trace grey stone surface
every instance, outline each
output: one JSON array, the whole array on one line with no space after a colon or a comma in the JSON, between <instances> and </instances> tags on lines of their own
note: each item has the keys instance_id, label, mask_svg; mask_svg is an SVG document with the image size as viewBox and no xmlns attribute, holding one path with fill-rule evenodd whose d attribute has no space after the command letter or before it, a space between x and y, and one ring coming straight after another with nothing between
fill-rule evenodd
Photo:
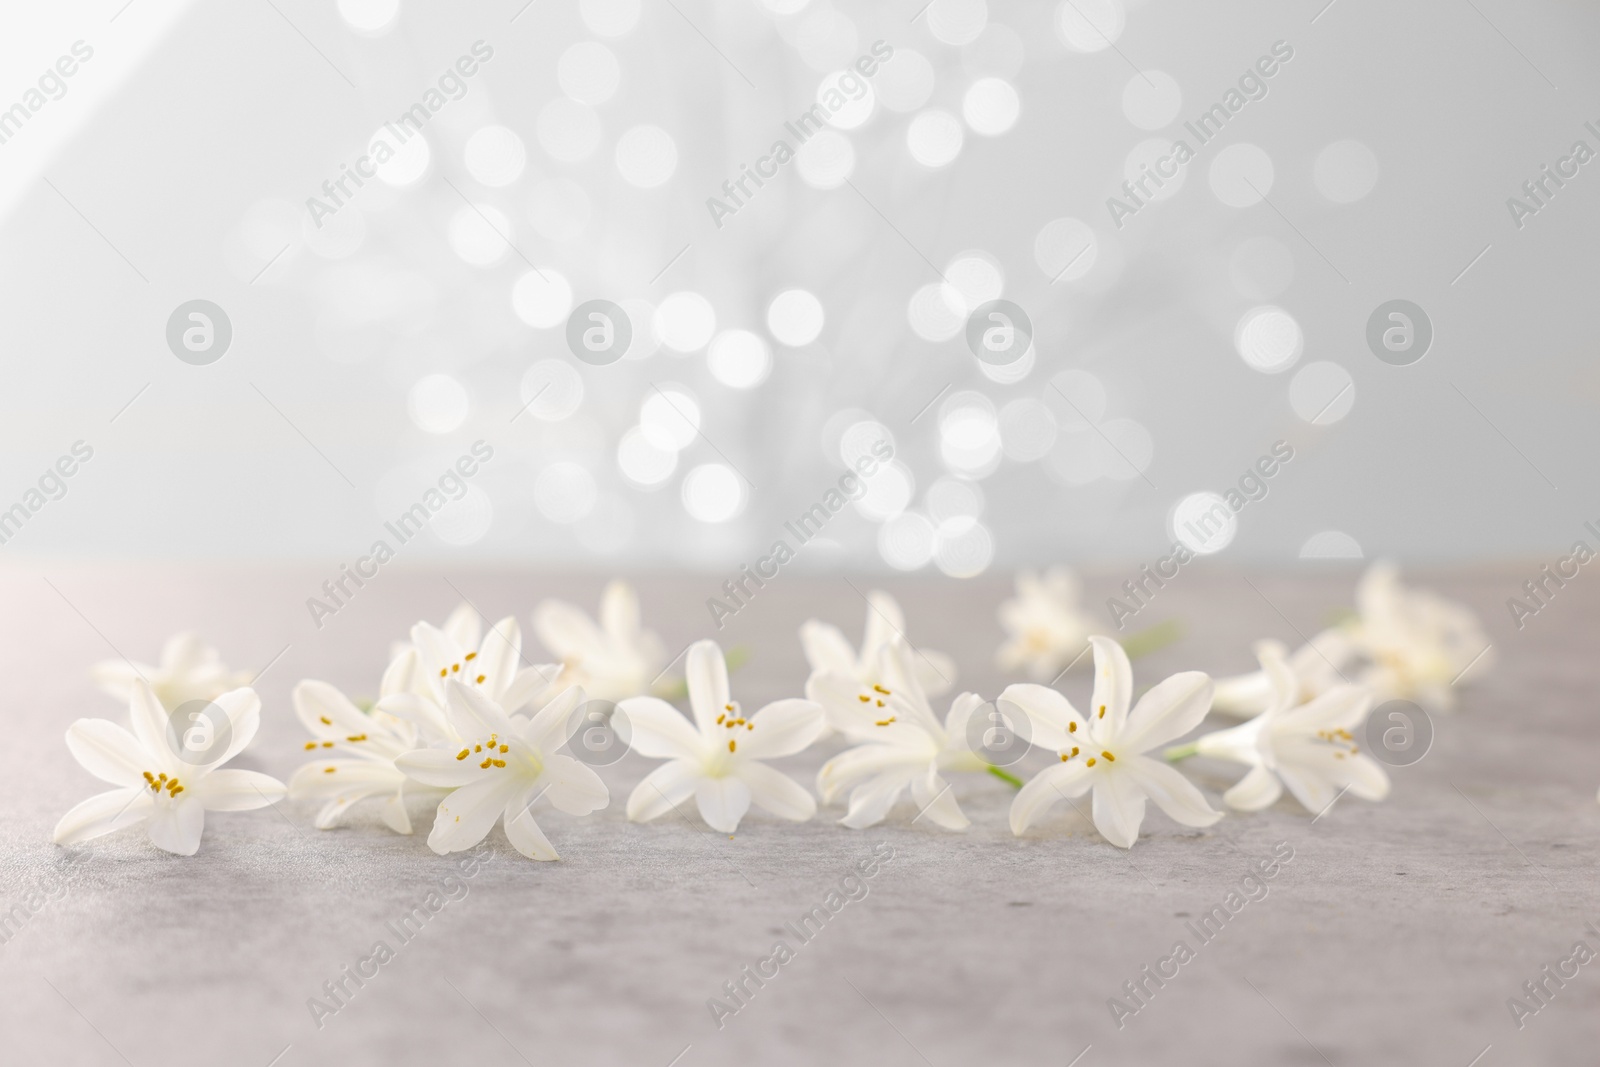
<instances>
[{"instance_id":1,"label":"grey stone surface","mask_svg":"<svg viewBox=\"0 0 1600 1067\"><path fill-rule=\"evenodd\" d=\"M1069 1064L1370 1064L1471 1064L1555 1063L1593 1060L1600 963L1585 967L1519 1032L1505 1001L1594 933L1600 734L1594 723L1596 608L1600 590L1579 579L1517 633L1503 604L1527 575L1513 568L1416 575L1484 613L1499 663L1474 681L1421 764L1395 772L1392 798L1377 806L1346 799L1315 824L1291 801L1196 832L1152 811L1131 854L1109 847L1066 806L1019 841L1006 830L1007 785L983 775L956 786L975 825L964 835L910 823L910 808L866 833L835 826L838 811L797 827L754 812L732 840L688 817L632 826L620 809L649 763L633 755L604 771L613 805L591 818L541 817L564 862L528 863L491 833L495 858L407 945L385 930L453 866L415 837L392 835L368 812L334 833L312 830L309 806L211 816L197 857L168 857L131 832L98 840L0 953L0 1059L8 1063L186 1065L430 1064L711 1064ZM317 632L302 603L325 576L308 570L42 567L0 573L8 743L1 748L0 907L10 908L63 861L48 837L55 819L98 785L72 761L60 737L76 716L124 716L86 680L88 665L114 653L150 661L170 631L199 628L239 667L260 666L289 646L261 681L264 726L245 764L286 778L301 756L287 692L300 677L320 677L357 694L374 689L390 641L419 616L439 621L463 594L493 617L527 613L546 594L593 605L602 575L386 572ZM1134 664L1140 685L1178 669L1245 670L1253 638L1295 639L1350 602L1353 570L1242 574L1196 568L1171 584L1138 622L1183 619L1186 639ZM872 581L783 574L720 635L754 651L733 687L748 704L798 692L805 676L795 628L815 613L858 635ZM1010 583L1000 575L968 582L884 581L908 608L911 638L956 656L963 688L997 691L995 607ZM705 1005L880 842L894 857L814 939L718 1031ZM675 649L711 631L703 603L721 578L638 576L648 619ZM1295 857L1208 945L1184 926L1214 905L1281 841ZM1106 1001L1182 938L1197 954L1119 1031ZM320 1030L305 1002L382 938L399 950ZM1189 769L1214 800L1237 772L1197 762ZM807 783L826 750L782 764ZM1088 680L1077 671L1059 684L1081 698ZM1120 574L1090 579L1101 601Z\"/></svg>"}]
</instances>

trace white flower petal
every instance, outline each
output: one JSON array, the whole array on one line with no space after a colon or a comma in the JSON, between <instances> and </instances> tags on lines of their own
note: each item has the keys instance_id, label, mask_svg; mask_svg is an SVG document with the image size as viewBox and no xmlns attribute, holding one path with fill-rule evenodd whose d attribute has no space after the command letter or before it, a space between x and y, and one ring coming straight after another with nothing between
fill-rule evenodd
<instances>
[{"instance_id":1,"label":"white flower petal","mask_svg":"<svg viewBox=\"0 0 1600 1067\"><path fill-rule=\"evenodd\" d=\"M972 714L985 704L980 694L965 692L955 698L947 715L944 725L944 730L950 744L959 748L967 748L967 731Z\"/></svg>"},{"instance_id":2,"label":"white flower petal","mask_svg":"<svg viewBox=\"0 0 1600 1067\"><path fill-rule=\"evenodd\" d=\"M146 829L150 841L159 848L177 855L192 856L197 852L203 833L206 808L198 797L181 797L175 800L155 802L150 809Z\"/></svg>"},{"instance_id":3,"label":"white flower petal","mask_svg":"<svg viewBox=\"0 0 1600 1067\"><path fill-rule=\"evenodd\" d=\"M509 712L515 712L544 695L560 679L561 669L558 665L535 665L518 671L500 698L500 705Z\"/></svg>"},{"instance_id":4,"label":"white flower petal","mask_svg":"<svg viewBox=\"0 0 1600 1067\"><path fill-rule=\"evenodd\" d=\"M456 790L443 799L438 806L435 823L428 839L429 846L435 853L443 855L473 847L483 840L503 812L509 800L521 787L518 777L505 773L491 775Z\"/></svg>"},{"instance_id":5,"label":"white flower petal","mask_svg":"<svg viewBox=\"0 0 1600 1067\"><path fill-rule=\"evenodd\" d=\"M650 821L668 812L694 795L698 774L696 764L686 760L673 760L657 768L644 778L630 796L627 805L628 820L639 822Z\"/></svg>"},{"instance_id":6,"label":"white flower petal","mask_svg":"<svg viewBox=\"0 0 1600 1067\"><path fill-rule=\"evenodd\" d=\"M328 739L366 732L371 721L346 696L335 687L325 682L307 679L298 683L292 691L291 698L297 717L312 735L320 739Z\"/></svg>"},{"instance_id":7,"label":"white flower petal","mask_svg":"<svg viewBox=\"0 0 1600 1067\"><path fill-rule=\"evenodd\" d=\"M865 829L882 822L917 773L916 767L889 771L876 777L858 787L851 792L847 814L839 820L840 824L852 829Z\"/></svg>"},{"instance_id":8,"label":"white flower petal","mask_svg":"<svg viewBox=\"0 0 1600 1067\"><path fill-rule=\"evenodd\" d=\"M867 614L861 657L862 664L870 663L874 657L896 637L903 637L905 627L904 616L896 600L889 594L880 590L873 590L868 595L869 608Z\"/></svg>"},{"instance_id":9,"label":"white flower petal","mask_svg":"<svg viewBox=\"0 0 1600 1067\"><path fill-rule=\"evenodd\" d=\"M1095 731L1096 737L1113 741L1122 739L1132 692L1131 664L1121 645L1111 638L1097 635L1089 638L1094 650L1095 678L1088 718Z\"/></svg>"},{"instance_id":10,"label":"white flower petal","mask_svg":"<svg viewBox=\"0 0 1600 1067\"><path fill-rule=\"evenodd\" d=\"M1361 726L1369 715L1373 700L1371 692L1363 687L1344 685L1335 688L1299 706L1283 712L1274 723L1274 732L1290 732L1302 734L1315 734L1320 731L1352 730Z\"/></svg>"},{"instance_id":11,"label":"white flower petal","mask_svg":"<svg viewBox=\"0 0 1600 1067\"><path fill-rule=\"evenodd\" d=\"M604 637L595 624L582 609L560 600L545 600L535 607L532 620L535 634L547 650L555 656L564 660L581 661L602 653L605 647Z\"/></svg>"},{"instance_id":12,"label":"white flower petal","mask_svg":"<svg viewBox=\"0 0 1600 1067\"><path fill-rule=\"evenodd\" d=\"M698 808L707 825L720 832L731 834L736 831L739 822L749 808L751 798L749 789L740 779L732 776L714 778L704 777L696 781L695 792Z\"/></svg>"},{"instance_id":13,"label":"white flower petal","mask_svg":"<svg viewBox=\"0 0 1600 1067\"><path fill-rule=\"evenodd\" d=\"M1204 672L1190 671L1173 675L1154 686L1142 696L1118 733L1106 734L1096 731L1097 738L1105 738L1112 744L1137 752L1144 752L1182 736L1201 724L1209 709L1212 697L1212 682Z\"/></svg>"},{"instance_id":14,"label":"white flower petal","mask_svg":"<svg viewBox=\"0 0 1600 1067\"><path fill-rule=\"evenodd\" d=\"M90 679L105 693L121 703L127 703L131 696L134 682L147 678L158 673L157 667L119 659L98 663L90 668Z\"/></svg>"},{"instance_id":15,"label":"white flower petal","mask_svg":"<svg viewBox=\"0 0 1600 1067\"><path fill-rule=\"evenodd\" d=\"M964 830L970 826L970 821L961 810L952 789L939 773L936 766L930 766L926 774L913 779L911 785L913 798L919 809L918 819L925 818L947 830Z\"/></svg>"},{"instance_id":16,"label":"white flower petal","mask_svg":"<svg viewBox=\"0 0 1600 1067\"><path fill-rule=\"evenodd\" d=\"M143 775L146 771L160 771L167 763L154 760L135 737L117 723L101 719L78 719L66 731L66 743L72 755L89 773L102 780L118 786L142 787L146 784Z\"/></svg>"},{"instance_id":17,"label":"white flower petal","mask_svg":"<svg viewBox=\"0 0 1600 1067\"><path fill-rule=\"evenodd\" d=\"M998 697L997 706L1003 715L1023 714L1027 717L1031 743L1046 750L1065 751L1071 749L1073 737L1083 737L1084 721L1064 695L1044 685L1022 683L1009 686Z\"/></svg>"},{"instance_id":18,"label":"white flower petal","mask_svg":"<svg viewBox=\"0 0 1600 1067\"><path fill-rule=\"evenodd\" d=\"M524 808L516 815L507 809L505 828L508 839L518 852L531 859L539 861L554 861L560 858L558 854L536 822L531 810Z\"/></svg>"},{"instance_id":19,"label":"white flower petal","mask_svg":"<svg viewBox=\"0 0 1600 1067\"><path fill-rule=\"evenodd\" d=\"M1120 774L1131 776L1155 804L1173 820L1187 826L1200 827L1212 825L1224 814L1212 809L1199 789L1170 764L1143 756L1137 756L1126 761L1126 766L1117 768Z\"/></svg>"},{"instance_id":20,"label":"white flower petal","mask_svg":"<svg viewBox=\"0 0 1600 1067\"><path fill-rule=\"evenodd\" d=\"M521 639L520 628L514 617L507 616L496 623L484 640L478 657L470 664L463 664L463 671L485 677L481 688L492 700L499 700L511 685L516 675L521 655Z\"/></svg>"},{"instance_id":21,"label":"white flower petal","mask_svg":"<svg viewBox=\"0 0 1600 1067\"><path fill-rule=\"evenodd\" d=\"M152 793L141 787L131 787L98 794L78 803L60 819L52 833L55 844L68 845L83 842L140 822L147 818L154 803Z\"/></svg>"},{"instance_id":22,"label":"white flower petal","mask_svg":"<svg viewBox=\"0 0 1600 1067\"><path fill-rule=\"evenodd\" d=\"M1123 768L1105 770L1096 777L1093 786L1092 816L1096 828L1110 843L1125 849L1131 848L1136 840L1143 819L1146 802L1145 792L1133 775Z\"/></svg>"},{"instance_id":23,"label":"white flower petal","mask_svg":"<svg viewBox=\"0 0 1600 1067\"><path fill-rule=\"evenodd\" d=\"M545 756L545 770L538 783L544 794L555 808L570 815L585 816L606 807L609 802L609 793L605 785L593 769L574 758L558 754Z\"/></svg>"},{"instance_id":24,"label":"white flower petal","mask_svg":"<svg viewBox=\"0 0 1600 1067\"><path fill-rule=\"evenodd\" d=\"M403 786L384 802L380 815L385 824L397 833L409 835L413 832L409 814L406 808Z\"/></svg>"},{"instance_id":25,"label":"white flower petal","mask_svg":"<svg viewBox=\"0 0 1600 1067\"><path fill-rule=\"evenodd\" d=\"M286 786L276 779L258 772L236 769L220 769L206 774L197 780L193 787L195 796L209 811L246 811L268 806L286 796Z\"/></svg>"},{"instance_id":26,"label":"white flower petal","mask_svg":"<svg viewBox=\"0 0 1600 1067\"><path fill-rule=\"evenodd\" d=\"M461 738L471 740L482 739L490 735L509 736L515 732L512 722L503 709L479 689L463 685L451 679L446 684L447 704L452 726Z\"/></svg>"},{"instance_id":27,"label":"white flower petal","mask_svg":"<svg viewBox=\"0 0 1600 1067\"><path fill-rule=\"evenodd\" d=\"M947 691L953 686L957 676L957 668L952 658L943 653L930 649L923 648L915 651L911 661L916 682L927 695L938 695Z\"/></svg>"},{"instance_id":28,"label":"white flower petal","mask_svg":"<svg viewBox=\"0 0 1600 1067\"><path fill-rule=\"evenodd\" d=\"M481 628L479 616L476 610L468 603L462 603L455 608L445 622L442 631L454 644L463 649L475 649L479 647Z\"/></svg>"},{"instance_id":29,"label":"white flower petal","mask_svg":"<svg viewBox=\"0 0 1600 1067\"><path fill-rule=\"evenodd\" d=\"M443 739L454 739L457 735L444 708L427 697L412 693L396 693L381 698L375 706L378 710L415 724L420 727L426 736Z\"/></svg>"},{"instance_id":30,"label":"white flower petal","mask_svg":"<svg viewBox=\"0 0 1600 1067\"><path fill-rule=\"evenodd\" d=\"M837 627L817 620L809 620L801 626L800 637L805 655L813 675L820 673L836 673L849 676L854 676L858 669L855 651Z\"/></svg>"},{"instance_id":31,"label":"white flower petal","mask_svg":"<svg viewBox=\"0 0 1600 1067\"><path fill-rule=\"evenodd\" d=\"M826 723L822 707L812 701L790 698L769 703L747 719L747 727L725 732L729 738L738 741L740 755L755 759L770 759L793 755L807 748L821 733Z\"/></svg>"},{"instance_id":32,"label":"white flower petal","mask_svg":"<svg viewBox=\"0 0 1600 1067\"><path fill-rule=\"evenodd\" d=\"M483 769L478 754L470 752L463 757L460 752L473 746L465 745L455 751L432 749L413 750L396 758L394 767L407 777L426 786L455 789L468 785L480 778Z\"/></svg>"},{"instance_id":33,"label":"white flower petal","mask_svg":"<svg viewBox=\"0 0 1600 1067\"><path fill-rule=\"evenodd\" d=\"M243 751L253 740L259 728L260 714L260 698L253 688L240 687L221 694L210 702L223 711L230 723L231 736L228 746L220 757L204 765L208 768L214 768L226 763Z\"/></svg>"},{"instance_id":34,"label":"white flower petal","mask_svg":"<svg viewBox=\"0 0 1600 1067\"><path fill-rule=\"evenodd\" d=\"M142 678L134 680L130 692L130 716L134 735L147 754L161 760L161 769L171 771L175 768L171 765L172 745L168 737L169 714L146 681Z\"/></svg>"},{"instance_id":35,"label":"white flower petal","mask_svg":"<svg viewBox=\"0 0 1600 1067\"><path fill-rule=\"evenodd\" d=\"M731 698L725 659L722 651L715 641L703 640L692 645L687 654L686 680L691 707L701 735L709 739L715 735L717 718L724 713Z\"/></svg>"},{"instance_id":36,"label":"white flower petal","mask_svg":"<svg viewBox=\"0 0 1600 1067\"><path fill-rule=\"evenodd\" d=\"M749 760L739 762L735 772L747 788L751 799L756 805L773 814L792 821L807 821L816 813L816 802L810 793L790 778L760 762Z\"/></svg>"},{"instance_id":37,"label":"white flower petal","mask_svg":"<svg viewBox=\"0 0 1600 1067\"><path fill-rule=\"evenodd\" d=\"M1358 754L1343 761L1347 766L1347 780L1351 794L1365 800L1378 801L1386 798L1390 790L1390 781L1384 768L1376 761L1364 754Z\"/></svg>"},{"instance_id":38,"label":"white flower petal","mask_svg":"<svg viewBox=\"0 0 1600 1067\"><path fill-rule=\"evenodd\" d=\"M1282 794L1282 785L1274 772L1262 765L1256 765L1237 783L1224 793L1223 801L1236 810L1251 812L1261 811L1275 803Z\"/></svg>"},{"instance_id":39,"label":"white flower petal","mask_svg":"<svg viewBox=\"0 0 1600 1067\"><path fill-rule=\"evenodd\" d=\"M1019 836L1041 815L1060 800L1081 796L1090 786L1093 772L1082 759L1067 763L1058 762L1047 767L1025 784L1014 799L1010 811L1009 820L1012 833Z\"/></svg>"},{"instance_id":40,"label":"white flower petal","mask_svg":"<svg viewBox=\"0 0 1600 1067\"><path fill-rule=\"evenodd\" d=\"M552 752L568 741L569 724L575 711L586 702L585 690L577 686L568 686L542 707L520 728L519 736L538 752Z\"/></svg>"},{"instance_id":41,"label":"white flower petal","mask_svg":"<svg viewBox=\"0 0 1600 1067\"><path fill-rule=\"evenodd\" d=\"M617 713L624 721L615 725L633 751L650 758L699 760L707 752L708 744L688 719L668 702L654 697L636 697L619 702Z\"/></svg>"},{"instance_id":42,"label":"white flower petal","mask_svg":"<svg viewBox=\"0 0 1600 1067\"><path fill-rule=\"evenodd\" d=\"M602 594L600 613L601 627L613 641L625 642L637 635L641 627L641 614L637 593L627 582L615 580L608 584Z\"/></svg>"},{"instance_id":43,"label":"white flower petal","mask_svg":"<svg viewBox=\"0 0 1600 1067\"><path fill-rule=\"evenodd\" d=\"M833 803L845 791L853 788L869 779L889 771L899 771L910 775L927 762L920 753L908 751L898 746L886 744L866 744L845 751L827 761L818 773L817 788L825 803Z\"/></svg>"}]
</instances>

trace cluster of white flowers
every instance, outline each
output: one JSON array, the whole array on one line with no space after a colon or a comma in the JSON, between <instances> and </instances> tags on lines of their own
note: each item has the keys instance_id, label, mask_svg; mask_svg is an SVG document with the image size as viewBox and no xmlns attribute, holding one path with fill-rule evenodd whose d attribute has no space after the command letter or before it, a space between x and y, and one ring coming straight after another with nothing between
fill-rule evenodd
<instances>
[{"instance_id":1,"label":"cluster of white flowers","mask_svg":"<svg viewBox=\"0 0 1600 1067\"><path fill-rule=\"evenodd\" d=\"M631 821L654 820L693 799L706 826L732 835L752 803L784 819L806 821L818 806L809 790L767 764L834 736L847 746L822 766L815 783L824 804L845 803L842 825L860 830L883 821L909 788L917 819L957 832L970 826L947 776L988 773L1019 787L1010 809L1010 829L1020 836L1055 803L1092 792L1091 818L1105 840L1129 849L1138 837L1148 799L1184 826L1208 826L1223 816L1171 763L1195 754L1236 762L1250 769L1221 799L1237 811L1261 811L1288 789L1311 813L1322 814L1344 793L1379 801L1390 787L1382 765L1360 751L1356 735L1376 699L1416 699L1437 710L1453 706L1453 683L1484 656L1487 643L1468 609L1401 586L1394 568L1378 564L1359 584L1356 615L1291 654L1277 642L1258 642L1259 672L1215 681L1198 670L1174 674L1136 700L1128 652L1112 638L1093 635L1070 571L1018 576L1018 597L1001 605L1000 621L1010 634L998 662L1036 680L1007 686L992 705L971 691L955 696L941 720L929 698L952 689L957 670L950 657L909 643L900 606L886 593L872 593L859 653L837 627L812 619L799 632L811 670L803 698L780 699L747 715L731 694L726 656L713 640L690 645L684 663L688 716L665 699L679 683L658 684L669 666L661 640L642 628L637 595L621 581L606 587L598 624L575 606L548 600L533 613L534 632L560 663L529 664L515 617L502 619L483 634L476 613L463 604L440 628L421 621L394 648L374 704L366 711L326 681L304 680L293 689L293 708L309 734L307 762L284 784L261 773L218 769L248 745L258 727L260 703L246 676L228 671L215 650L189 634L169 641L160 667L102 663L93 672L103 689L129 701L133 732L107 720L79 719L67 732L68 748L89 773L120 787L79 804L56 827L57 843L78 842L142 822L157 847L188 856L198 849L206 810L248 810L288 797L319 802L315 826L330 830L356 803L376 799L385 825L409 835L408 796L438 798L428 844L439 855L474 848L500 821L512 846L534 860L559 858L532 814L538 800L572 816L606 808L610 792L591 766L570 753L587 700L617 701L608 725L640 756L664 761L636 786L625 807ZM989 759L990 723L1005 723L1054 760L1025 783ZM1042 681L1060 677L1091 648L1094 678L1087 714ZM1170 749L1215 710L1250 720ZM206 726L201 745L188 745L189 721Z\"/></svg>"}]
</instances>

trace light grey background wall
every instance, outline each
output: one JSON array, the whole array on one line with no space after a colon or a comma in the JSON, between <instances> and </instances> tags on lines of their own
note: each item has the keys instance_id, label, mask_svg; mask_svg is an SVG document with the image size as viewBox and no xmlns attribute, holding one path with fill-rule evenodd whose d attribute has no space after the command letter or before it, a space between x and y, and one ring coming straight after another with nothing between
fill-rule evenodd
<instances>
[{"instance_id":1,"label":"light grey background wall","mask_svg":"<svg viewBox=\"0 0 1600 1067\"><path fill-rule=\"evenodd\" d=\"M925 568L961 575L1040 561L1140 561L1171 545L1173 509L1190 493L1226 490L1281 439L1295 452L1241 512L1226 556L1255 561L1354 551L1430 561L1559 554L1599 512L1593 315L1600 162L1567 163L1578 141L1600 153L1599 11L1587 4L1480 0L1179 3L1172 0L828 4L828 0L497 3L109 0L6 12L0 107L26 103L41 74L82 40L94 55L0 145L0 508L12 506L80 439L94 454L0 551L13 556L353 559L478 439L495 452L406 555L727 570L758 555L874 440L892 442L895 462L802 553L806 565ZM493 53L423 127L427 148L396 160L399 186L371 179L318 228L306 203L479 42ZM883 41L892 51L854 102L718 226L705 202L771 149L829 78ZM1033 321L1033 352L987 373L963 339L966 312L1001 295ZM594 298L622 305L636 333L626 358L602 367L578 361L565 339L570 310ZM165 336L173 310L193 298L214 301L232 323L229 349L209 366L180 362ZM1368 346L1368 318L1395 298L1420 306L1435 336L1420 361L1391 366ZM1180 137L1198 150L1169 188L1116 223L1106 201ZM1204 146L1187 129L1279 43L1292 51ZM1546 166L1576 171L1518 220L1507 205Z\"/></svg>"}]
</instances>

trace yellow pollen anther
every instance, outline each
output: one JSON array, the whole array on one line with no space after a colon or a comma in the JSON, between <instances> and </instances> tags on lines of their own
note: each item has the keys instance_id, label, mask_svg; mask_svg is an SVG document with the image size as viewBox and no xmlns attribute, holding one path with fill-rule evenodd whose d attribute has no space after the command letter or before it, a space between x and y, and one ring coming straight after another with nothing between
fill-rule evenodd
<instances>
[{"instance_id":1,"label":"yellow pollen anther","mask_svg":"<svg viewBox=\"0 0 1600 1067\"><path fill-rule=\"evenodd\" d=\"M1074 757L1079 754L1080 749L1076 746L1074 746L1070 755Z\"/></svg>"},{"instance_id":2,"label":"yellow pollen anther","mask_svg":"<svg viewBox=\"0 0 1600 1067\"><path fill-rule=\"evenodd\" d=\"M499 751L504 754L509 752L508 745L502 743L499 747Z\"/></svg>"},{"instance_id":3,"label":"yellow pollen anther","mask_svg":"<svg viewBox=\"0 0 1600 1067\"><path fill-rule=\"evenodd\" d=\"M322 741L322 747L326 748L330 748L334 747L334 742L330 741Z\"/></svg>"},{"instance_id":4,"label":"yellow pollen anther","mask_svg":"<svg viewBox=\"0 0 1600 1067\"><path fill-rule=\"evenodd\" d=\"M469 662L475 658L479 654L476 652L470 652L465 655L464 660Z\"/></svg>"},{"instance_id":5,"label":"yellow pollen anther","mask_svg":"<svg viewBox=\"0 0 1600 1067\"><path fill-rule=\"evenodd\" d=\"M1077 724L1075 721L1071 721L1068 726L1069 733L1076 732L1077 728Z\"/></svg>"},{"instance_id":6,"label":"yellow pollen anther","mask_svg":"<svg viewBox=\"0 0 1600 1067\"><path fill-rule=\"evenodd\" d=\"M1086 766L1093 767L1096 763L1096 758L1091 757L1086 760Z\"/></svg>"},{"instance_id":7,"label":"yellow pollen anther","mask_svg":"<svg viewBox=\"0 0 1600 1067\"><path fill-rule=\"evenodd\" d=\"M160 781L165 782L168 776L164 771L158 775Z\"/></svg>"},{"instance_id":8,"label":"yellow pollen anther","mask_svg":"<svg viewBox=\"0 0 1600 1067\"><path fill-rule=\"evenodd\" d=\"M153 781L154 777L151 772L145 771L142 776L148 781Z\"/></svg>"},{"instance_id":9,"label":"yellow pollen anther","mask_svg":"<svg viewBox=\"0 0 1600 1067\"><path fill-rule=\"evenodd\" d=\"M495 767L502 768L506 766L506 761L501 759L495 759L491 761Z\"/></svg>"},{"instance_id":10,"label":"yellow pollen anther","mask_svg":"<svg viewBox=\"0 0 1600 1067\"><path fill-rule=\"evenodd\" d=\"M331 766L324 768L324 773L332 774L336 772L336 768Z\"/></svg>"},{"instance_id":11,"label":"yellow pollen anther","mask_svg":"<svg viewBox=\"0 0 1600 1067\"><path fill-rule=\"evenodd\" d=\"M317 748L317 742L313 741L307 741L304 746L306 750L311 750ZM145 777L149 778L148 772L147 772Z\"/></svg>"},{"instance_id":12,"label":"yellow pollen anther","mask_svg":"<svg viewBox=\"0 0 1600 1067\"><path fill-rule=\"evenodd\" d=\"M1062 754L1059 759L1063 762L1069 761L1071 757L1066 754Z\"/></svg>"},{"instance_id":13,"label":"yellow pollen anther","mask_svg":"<svg viewBox=\"0 0 1600 1067\"><path fill-rule=\"evenodd\" d=\"M482 752L483 748L481 744L477 744L473 747L475 752Z\"/></svg>"},{"instance_id":14,"label":"yellow pollen anther","mask_svg":"<svg viewBox=\"0 0 1600 1067\"><path fill-rule=\"evenodd\" d=\"M481 769L488 769L492 764L492 758L487 758L479 765Z\"/></svg>"},{"instance_id":15,"label":"yellow pollen anther","mask_svg":"<svg viewBox=\"0 0 1600 1067\"><path fill-rule=\"evenodd\" d=\"M441 667L440 674L441 677L446 677L448 673L447 669Z\"/></svg>"},{"instance_id":16,"label":"yellow pollen anther","mask_svg":"<svg viewBox=\"0 0 1600 1067\"><path fill-rule=\"evenodd\" d=\"M724 705L727 712L732 712L735 710L733 704L729 703Z\"/></svg>"},{"instance_id":17,"label":"yellow pollen anther","mask_svg":"<svg viewBox=\"0 0 1600 1067\"><path fill-rule=\"evenodd\" d=\"M1101 755L1109 762L1114 762L1116 757L1108 751L1103 751Z\"/></svg>"},{"instance_id":18,"label":"yellow pollen anther","mask_svg":"<svg viewBox=\"0 0 1600 1067\"><path fill-rule=\"evenodd\" d=\"M331 720L325 716L321 716L320 719L321 722L326 725L332 725Z\"/></svg>"},{"instance_id":19,"label":"yellow pollen anther","mask_svg":"<svg viewBox=\"0 0 1600 1067\"><path fill-rule=\"evenodd\" d=\"M730 753L737 751L736 750L736 742L732 740L728 741L728 746Z\"/></svg>"},{"instance_id":20,"label":"yellow pollen anther","mask_svg":"<svg viewBox=\"0 0 1600 1067\"><path fill-rule=\"evenodd\" d=\"M746 723L746 729L753 731L753 723Z\"/></svg>"},{"instance_id":21,"label":"yellow pollen anther","mask_svg":"<svg viewBox=\"0 0 1600 1067\"><path fill-rule=\"evenodd\" d=\"M170 792L170 796L174 798L180 793L184 791L184 787L180 785L176 785Z\"/></svg>"},{"instance_id":22,"label":"yellow pollen anther","mask_svg":"<svg viewBox=\"0 0 1600 1067\"><path fill-rule=\"evenodd\" d=\"M719 715L716 721L719 724L723 724L727 716L723 714Z\"/></svg>"},{"instance_id":23,"label":"yellow pollen anther","mask_svg":"<svg viewBox=\"0 0 1600 1067\"><path fill-rule=\"evenodd\" d=\"M858 696L858 701L865 703L869 703L872 698L867 695L863 694Z\"/></svg>"},{"instance_id":24,"label":"yellow pollen anther","mask_svg":"<svg viewBox=\"0 0 1600 1067\"><path fill-rule=\"evenodd\" d=\"M1098 718L1104 718L1106 711L1106 705L1100 705L1098 712Z\"/></svg>"},{"instance_id":25,"label":"yellow pollen anther","mask_svg":"<svg viewBox=\"0 0 1600 1067\"><path fill-rule=\"evenodd\" d=\"M476 677L475 680L477 684L481 684L486 680L486 675L481 674Z\"/></svg>"},{"instance_id":26,"label":"yellow pollen anther","mask_svg":"<svg viewBox=\"0 0 1600 1067\"><path fill-rule=\"evenodd\" d=\"M464 748L456 757L457 760L463 760L470 754L470 750Z\"/></svg>"},{"instance_id":27,"label":"yellow pollen anther","mask_svg":"<svg viewBox=\"0 0 1600 1067\"><path fill-rule=\"evenodd\" d=\"M879 698L876 702L876 706L881 707L885 707L885 702Z\"/></svg>"},{"instance_id":28,"label":"yellow pollen anther","mask_svg":"<svg viewBox=\"0 0 1600 1067\"><path fill-rule=\"evenodd\" d=\"M875 691L884 695L891 695L890 691L880 685L876 685L872 686Z\"/></svg>"},{"instance_id":29,"label":"yellow pollen anther","mask_svg":"<svg viewBox=\"0 0 1600 1067\"><path fill-rule=\"evenodd\" d=\"M369 738L364 732L363 734L351 735L345 739L349 742L358 742L365 741Z\"/></svg>"}]
</instances>

